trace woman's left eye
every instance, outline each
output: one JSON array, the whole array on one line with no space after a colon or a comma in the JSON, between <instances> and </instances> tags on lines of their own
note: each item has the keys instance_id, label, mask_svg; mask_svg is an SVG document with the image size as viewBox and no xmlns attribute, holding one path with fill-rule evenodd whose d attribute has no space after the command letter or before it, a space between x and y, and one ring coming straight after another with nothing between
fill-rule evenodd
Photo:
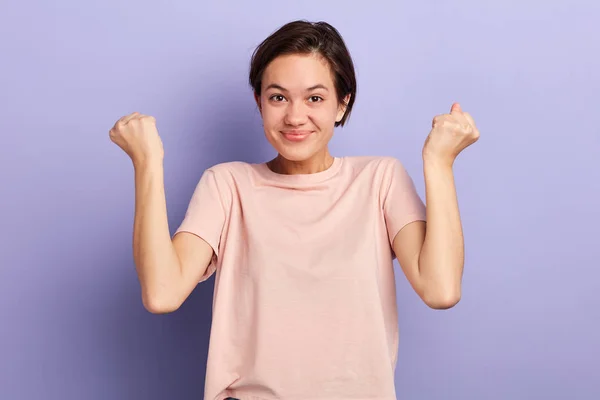
<instances>
[{"instance_id":1,"label":"woman's left eye","mask_svg":"<svg viewBox=\"0 0 600 400\"><path fill-rule=\"evenodd\" d=\"M311 96L310 99L311 102L319 102L323 100L320 96Z\"/></svg>"}]
</instances>

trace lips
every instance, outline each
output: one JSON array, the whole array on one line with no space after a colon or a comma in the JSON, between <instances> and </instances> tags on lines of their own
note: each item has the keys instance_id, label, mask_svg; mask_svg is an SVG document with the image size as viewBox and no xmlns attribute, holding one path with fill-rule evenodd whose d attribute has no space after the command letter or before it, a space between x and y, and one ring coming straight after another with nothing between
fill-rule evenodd
<instances>
[{"instance_id":1,"label":"lips","mask_svg":"<svg viewBox=\"0 0 600 400\"><path fill-rule=\"evenodd\" d=\"M311 132L313 131L301 130L295 130L291 131L283 131L282 133L285 139L289 141L295 142L299 142L304 140L313 133Z\"/></svg>"}]
</instances>

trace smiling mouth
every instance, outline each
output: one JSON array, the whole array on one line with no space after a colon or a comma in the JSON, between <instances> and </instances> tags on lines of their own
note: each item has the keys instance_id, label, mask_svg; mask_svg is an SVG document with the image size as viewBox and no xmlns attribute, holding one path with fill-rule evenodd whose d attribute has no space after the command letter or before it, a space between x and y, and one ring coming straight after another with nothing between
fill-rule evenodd
<instances>
[{"instance_id":1,"label":"smiling mouth","mask_svg":"<svg viewBox=\"0 0 600 400\"><path fill-rule=\"evenodd\" d=\"M282 134L286 140L294 142L298 142L302 141L312 134L314 132L310 131L302 130L304 131L283 131Z\"/></svg>"}]
</instances>

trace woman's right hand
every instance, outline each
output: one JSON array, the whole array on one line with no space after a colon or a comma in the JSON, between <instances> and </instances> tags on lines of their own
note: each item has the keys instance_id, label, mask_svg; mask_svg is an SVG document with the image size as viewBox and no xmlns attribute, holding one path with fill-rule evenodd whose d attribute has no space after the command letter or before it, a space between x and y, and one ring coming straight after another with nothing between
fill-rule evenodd
<instances>
[{"instance_id":1,"label":"woman's right hand","mask_svg":"<svg viewBox=\"0 0 600 400\"><path fill-rule=\"evenodd\" d=\"M162 161L164 154L163 145L156 126L156 121L154 117L135 112L119 119L109 132L110 139L122 149L131 159L135 167L148 162Z\"/></svg>"}]
</instances>

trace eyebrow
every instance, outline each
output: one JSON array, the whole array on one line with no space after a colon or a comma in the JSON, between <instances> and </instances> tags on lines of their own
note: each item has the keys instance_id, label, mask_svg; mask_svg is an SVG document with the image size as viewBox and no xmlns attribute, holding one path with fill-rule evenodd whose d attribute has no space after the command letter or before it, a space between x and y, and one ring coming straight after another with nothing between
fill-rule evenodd
<instances>
[{"instance_id":1,"label":"eyebrow","mask_svg":"<svg viewBox=\"0 0 600 400\"><path fill-rule=\"evenodd\" d=\"M328 89L325 85L321 84L317 84L306 89L306 91L312 91L318 89L324 89L322 90L328 91ZM280 85L278 84L273 83L275 84L271 84L265 88L265 90L274 89L280 90L283 91L289 91Z\"/></svg>"}]
</instances>

